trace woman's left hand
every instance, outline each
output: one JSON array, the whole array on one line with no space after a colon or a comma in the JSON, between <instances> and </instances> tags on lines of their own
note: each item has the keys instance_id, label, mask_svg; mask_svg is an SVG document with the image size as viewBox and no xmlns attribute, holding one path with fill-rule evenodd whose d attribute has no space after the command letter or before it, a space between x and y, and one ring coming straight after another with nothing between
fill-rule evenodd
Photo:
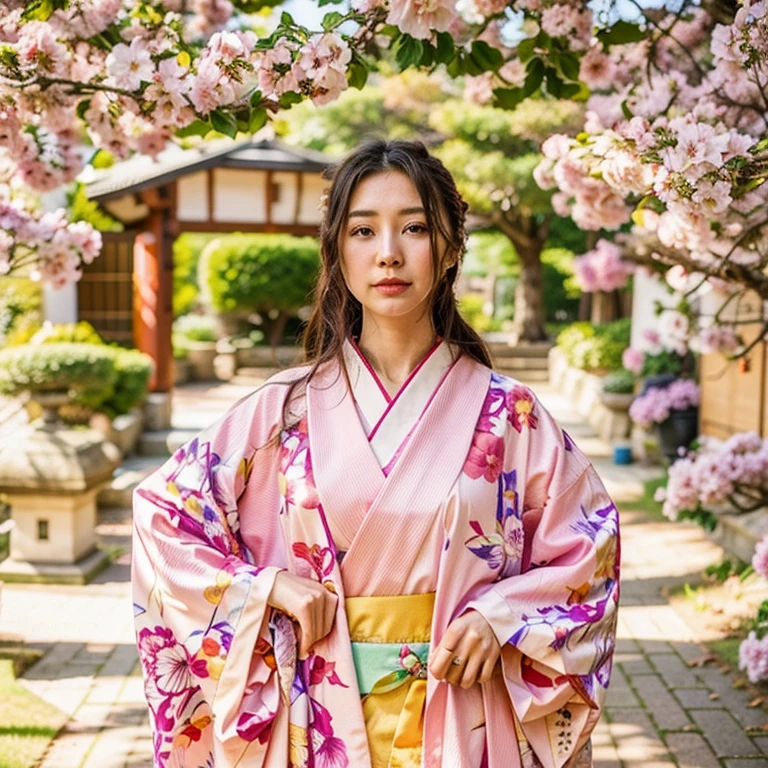
<instances>
[{"instance_id":1,"label":"woman's left hand","mask_svg":"<svg viewBox=\"0 0 768 768\"><path fill-rule=\"evenodd\" d=\"M428 667L429 673L437 679L467 689L476 683L485 683L490 679L501 652L499 643L491 627L479 612L471 610L451 622L441 641L431 652Z\"/></svg>"}]
</instances>

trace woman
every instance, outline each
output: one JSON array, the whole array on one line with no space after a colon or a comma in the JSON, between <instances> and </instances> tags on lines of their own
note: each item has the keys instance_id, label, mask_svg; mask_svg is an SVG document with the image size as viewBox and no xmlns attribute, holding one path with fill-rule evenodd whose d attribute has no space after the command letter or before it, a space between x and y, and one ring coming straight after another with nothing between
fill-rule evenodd
<instances>
[{"instance_id":1,"label":"woman","mask_svg":"<svg viewBox=\"0 0 768 768\"><path fill-rule=\"evenodd\" d=\"M374 141L347 156L333 174L321 236L322 272L304 346L313 365L279 374L179 451L136 490L134 565L137 635L154 732L157 766L377 768L507 768L588 764L588 744L610 673L618 595L618 514L588 461L525 386L491 372L485 344L457 314L453 290L464 245L466 207L445 167L419 143Z\"/></svg>"}]
</instances>

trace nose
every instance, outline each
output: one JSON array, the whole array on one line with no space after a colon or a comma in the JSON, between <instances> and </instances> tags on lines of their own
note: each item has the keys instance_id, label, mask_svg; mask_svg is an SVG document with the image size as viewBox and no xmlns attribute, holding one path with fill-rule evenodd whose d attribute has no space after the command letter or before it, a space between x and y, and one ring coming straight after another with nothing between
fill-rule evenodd
<instances>
[{"instance_id":1,"label":"nose","mask_svg":"<svg viewBox=\"0 0 768 768\"><path fill-rule=\"evenodd\" d=\"M399 249L394 233L386 232L382 235L380 250L377 259L377 265L382 267L393 266L400 266L402 262L402 258Z\"/></svg>"}]
</instances>

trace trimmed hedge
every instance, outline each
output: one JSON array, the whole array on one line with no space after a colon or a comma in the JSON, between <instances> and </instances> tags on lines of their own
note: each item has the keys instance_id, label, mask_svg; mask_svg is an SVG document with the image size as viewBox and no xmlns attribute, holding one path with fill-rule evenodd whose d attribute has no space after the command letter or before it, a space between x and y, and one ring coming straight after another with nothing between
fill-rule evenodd
<instances>
[{"instance_id":1,"label":"trimmed hedge","mask_svg":"<svg viewBox=\"0 0 768 768\"><path fill-rule=\"evenodd\" d=\"M218 312L244 314L256 312L266 314L273 311L293 313L311 301L311 292L319 266L319 246L315 239L308 237L299 238L287 235L230 235L215 239L204 249L201 259L200 276L212 307Z\"/></svg>"},{"instance_id":2,"label":"trimmed hedge","mask_svg":"<svg viewBox=\"0 0 768 768\"><path fill-rule=\"evenodd\" d=\"M110 387L116 382L115 357L111 349L101 345L70 343L53 343L49 344L28 344L11 347L0 351L0 392L6 395L15 396L27 391L34 392L67 391L72 392L100 391Z\"/></svg>"},{"instance_id":3,"label":"trimmed hedge","mask_svg":"<svg viewBox=\"0 0 768 768\"><path fill-rule=\"evenodd\" d=\"M14 397L25 392L67 391L73 402L93 411L102 412L112 417L127 413L146 398L153 360L139 351L95 343L50 342L20 345L0 351L0 393Z\"/></svg>"}]
</instances>

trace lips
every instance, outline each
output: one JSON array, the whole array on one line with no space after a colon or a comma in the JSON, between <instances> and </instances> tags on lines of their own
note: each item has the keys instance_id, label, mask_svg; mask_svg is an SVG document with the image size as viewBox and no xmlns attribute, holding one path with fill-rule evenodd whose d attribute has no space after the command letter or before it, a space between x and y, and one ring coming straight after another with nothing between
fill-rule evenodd
<instances>
[{"instance_id":1,"label":"lips","mask_svg":"<svg viewBox=\"0 0 768 768\"><path fill-rule=\"evenodd\" d=\"M405 286L409 285L409 283L400 279L396 278L385 278L374 285L379 286Z\"/></svg>"}]
</instances>

